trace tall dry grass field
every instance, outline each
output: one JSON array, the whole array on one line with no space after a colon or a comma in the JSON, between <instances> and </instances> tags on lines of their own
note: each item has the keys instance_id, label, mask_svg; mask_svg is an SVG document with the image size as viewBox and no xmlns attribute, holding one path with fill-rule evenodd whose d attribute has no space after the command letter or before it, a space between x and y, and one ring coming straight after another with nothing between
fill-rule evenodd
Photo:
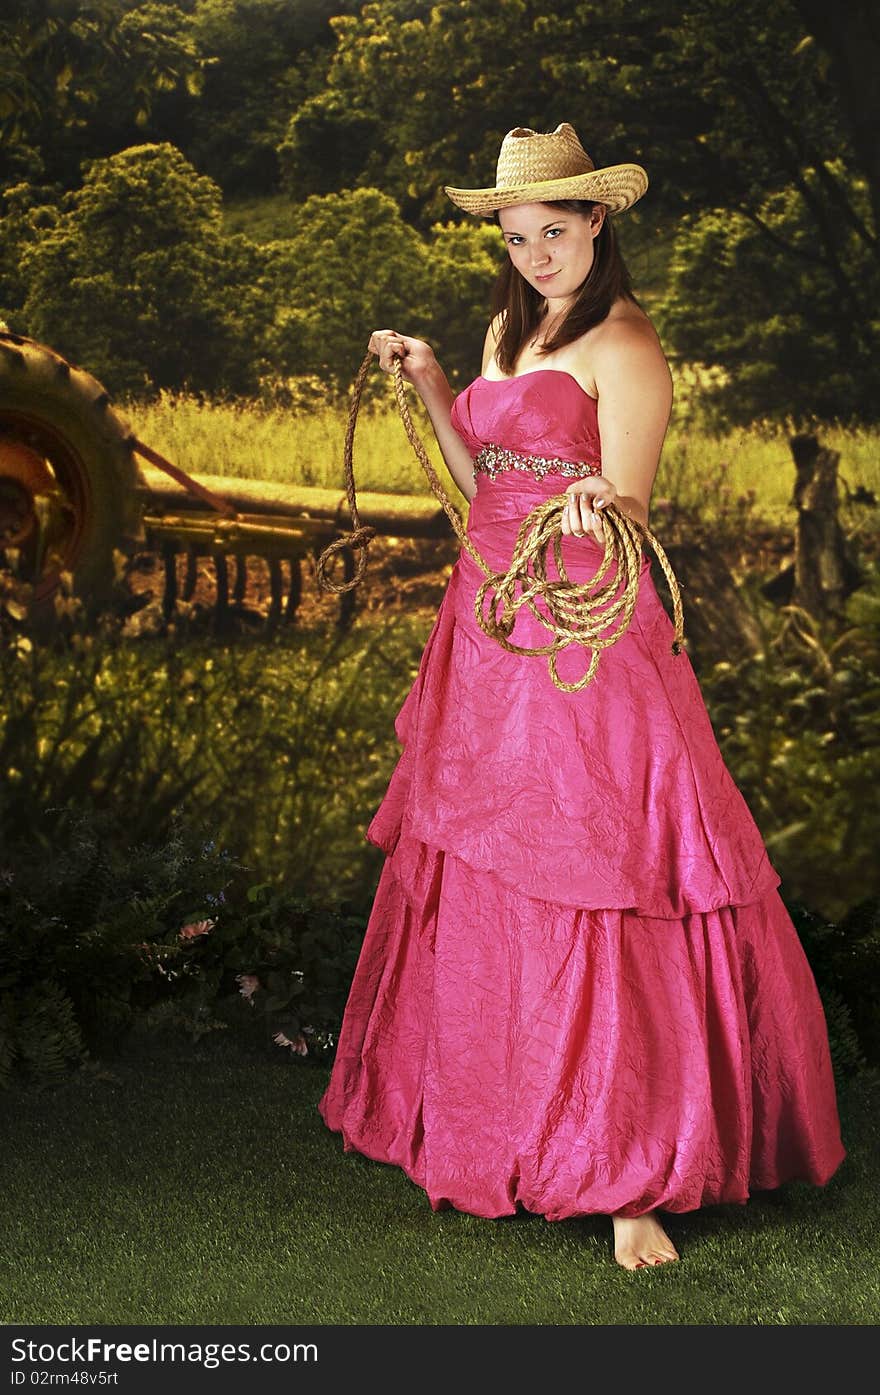
<instances>
[{"instance_id":1,"label":"tall dry grass field","mask_svg":"<svg viewBox=\"0 0 880 1395\"><path fill-rule=\"evenodd\" d=\"M343 488L343 450L347 421L346 411L327 407L295 412L256 403L214 402L166 393L153 404L129 404L125 410L138 436L190 473L264 479ZM686 412L678 412L670 425L654 489L654 499L665 498L697 508L708 520L754 490L754 513L770 522L784 524L795 517L791 500L795 471L788 440L792 430L764 423L714 436L688 421ZM370 403L363 408L355 438L354 465L357 488L367 491L425 494L430 487L405 435L389 383L369 381ZM880 435L875 431L823 428L820 440L841 453L840 477L850 491L860 485L880 495ZM425 412L414 392L409 393L411 412L429 456L455 505L466 507L446 468Z\"/></svg>"}]
</instances>

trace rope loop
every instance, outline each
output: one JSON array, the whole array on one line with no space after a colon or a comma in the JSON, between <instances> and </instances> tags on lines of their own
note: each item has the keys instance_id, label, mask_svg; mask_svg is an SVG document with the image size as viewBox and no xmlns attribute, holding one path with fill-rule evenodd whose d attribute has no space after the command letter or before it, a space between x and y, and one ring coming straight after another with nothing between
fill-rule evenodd
<instances>
[{"instance_id":1,"label":"rope loop","mask_svg":"<svg viewBox=\"0 0 880 1395\"><path fill-rule=\"evenodd\" d=\"M416 431L408 407L400 359L395 357L391 372L403 427L433 491L450 520L460 542L486 577L475 596L475 617L482 631L509 652L527 656L547 656L551 680L561 691L578 692L595 677L601 652L619 641L629 627L638 597L642 543L650 544L667 579L673 603L674 624L673 655L681 654L684 643L683 612L679 585L662 546L650 530L609 503L602 514L606 551L597 572L584 583L571 582L565 568L562 550L561 516L571 497L565 493L551 497L533 508L521 523L507 572L493 572L475 547L455 506L451 503ZM323 550L316 563L319 587L339 593L354 588L364 575L368 544L377 530L360 524L353 475L353 442L363 386L374 356L371 351L364 359L353 384L344 453L347 493L353 528ZM535 647L520 646L510 640L519 610L526 606L550 633L549 643ZM575 643L592 653L586 673L574 683L561 680L556 665L557 653ZM331 583L325 568L331 557L345 546L357 550L356 574L346 583ZM548 577L547 560L551 546L559 580ZM548 614L537 608L540 601Z\"/></svg>"},{"instance_id":2,"label":"rope loop","mask_svg":"<svg viewBox=\"0 0 880 1395\"><path fill-rule=\"evenodd\" d=\"M352 590L361 580L365 572L368 544L376 534L377 530L369 525L363 525L331 542L316 559L316 570L319 587L323 590L338 594ZM350 549L355 552L355 568L351 578L344 582L333 582L328 573L328 566L332 557L346 549Z\"/></svg>"}]
</instances>

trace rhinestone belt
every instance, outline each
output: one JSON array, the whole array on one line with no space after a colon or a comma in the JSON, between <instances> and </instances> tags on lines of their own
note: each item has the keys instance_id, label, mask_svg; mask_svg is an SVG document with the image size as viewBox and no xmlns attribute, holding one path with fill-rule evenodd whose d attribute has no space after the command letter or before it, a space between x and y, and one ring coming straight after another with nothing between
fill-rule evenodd
<instances>
[{"instance_id":1,"label":"rhinestone belt","mask_svg":"<svg viewBox=\"0 0 880 1395\"><path fill-rule=\"evenodd\" d=\"M601 475L601 462L570 462L559 458L525 454L496 445L491 444L482 448L474 459L474 480L478 473L484 473L493 479L502 471L514 469L530 473L540 480L549 473L556 473L573 478L582 478L588 475Z\"/></svg>"}]
</instances>

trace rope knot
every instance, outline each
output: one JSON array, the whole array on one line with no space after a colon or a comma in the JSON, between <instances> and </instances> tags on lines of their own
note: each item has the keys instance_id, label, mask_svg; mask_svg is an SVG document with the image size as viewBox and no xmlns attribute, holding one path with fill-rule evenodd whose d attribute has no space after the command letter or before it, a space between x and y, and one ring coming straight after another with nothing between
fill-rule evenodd
<instances>
[{"instance_id":1,"label":"rope knot","mask_svg":"<svg viewBox=\"0 0 880 1395\"><path fill-rule=\"evenodd\" d=\"M376 529L370 525L361 525L351 532L343 535L329 544L316 559L316 571L318 586L322 590L338 594L352 590L362 579L366 565L368 544L376 534ZM334 556L345 549L351 549L355 554L355 569L351 578L344 582L334 582L329 578L328 567Z\"/></svg>"}]
</instances>

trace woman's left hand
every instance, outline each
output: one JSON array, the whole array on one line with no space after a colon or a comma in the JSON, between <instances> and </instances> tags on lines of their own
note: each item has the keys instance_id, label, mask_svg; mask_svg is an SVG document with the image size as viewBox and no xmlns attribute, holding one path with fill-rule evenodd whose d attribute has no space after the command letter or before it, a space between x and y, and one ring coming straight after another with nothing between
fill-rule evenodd
<instances>
[{"instance_id":1,"label":"woman's left hand","mask_svg":"<svg viewBox=\"0 0 880 1395\"><path fill-rule=\"evenodd\" d=\"M563 535L581 537L591 534L601 545L605 546L605 534L602 516L602 509L615 502L618 492L614 484L603 476L591 476L574 482L566 488L565 493L570 496L570 502L561 513L561 530Z\"/></svg>"}]
</instances>

